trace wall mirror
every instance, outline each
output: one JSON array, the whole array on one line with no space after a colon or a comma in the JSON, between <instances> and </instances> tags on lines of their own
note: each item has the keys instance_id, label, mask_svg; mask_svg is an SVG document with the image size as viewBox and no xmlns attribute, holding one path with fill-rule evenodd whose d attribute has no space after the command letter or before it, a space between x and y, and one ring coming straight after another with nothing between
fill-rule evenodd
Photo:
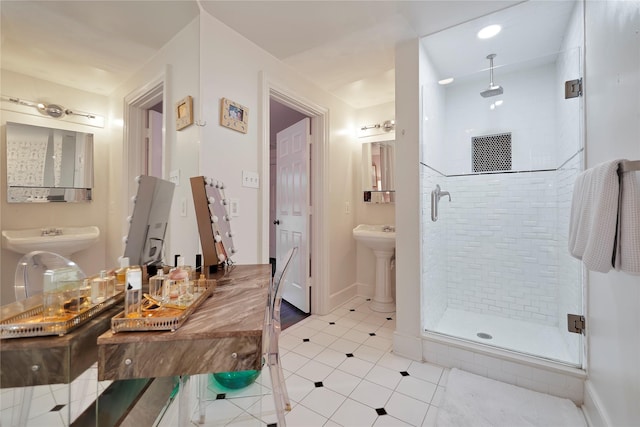
<instances>
[{"instance_id":1,"label":"wall mirror","mask_svg":"<svg viewBox=\"0 0 640 427\"><path fill-rule=\"evenodd\" d=\"M382 141L362 144L362 184L364 195L364 201L372 203L389 203L394 202L395 180L395 141Z\"/></svg>"},{"instance_id":2,"label":"wall mirror","mask_svg":"<svg viewBox=\"0 0 640 427\"><path fill-rule=\"evenodd\" d=\"M93 134L17 123L6 122L7 179L7 202L12 203L55 202L83 202L90 201L93 184Z\"/></svg>"}]
</instances>

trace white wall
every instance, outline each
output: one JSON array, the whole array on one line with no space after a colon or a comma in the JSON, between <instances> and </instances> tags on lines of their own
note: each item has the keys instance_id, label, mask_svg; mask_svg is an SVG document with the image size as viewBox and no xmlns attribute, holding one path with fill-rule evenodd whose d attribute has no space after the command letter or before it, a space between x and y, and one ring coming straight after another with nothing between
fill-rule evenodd
<instances>
[{"instance_id":1,"label":"white wall","mask_svg":"<svg viewBox=\"0 0 640 427\"><path fill-rule=\"evenodd\" d=\"M169 180L169 172L180 170L180 181L174 192L170 216L164 260L168 264L173 264L174 254L182 254L187 265L195 264L195 254L199 252L199 241L189 178L199 175L200 145L200 128L195 124L176 132L175 119L175 103L190 94L194 99L194 118L198 121L201 117L201 100L199 93L199 20L195 19L162 48L147 64L109 96L111 120L123 120L124 99L129 94L140 90L164 74L166 84L164 88L167 102L163 105L165 121L165 179ZM118 257L124 253L124 245L121 238L129 232L126 217L132 213L133 206L128 197L123 193L131 183L125 182L125 171L123 167L124 128L112 126L113 135L109 146L110 150L109 159L111 173L109 183L109 234L108 260L115 267ZM183 217L180 213L182 202L186 205L187 215Z\"/></svg>"},{"instance_id":2,"label":"white wall","mask_svg":"<svg viewBox=\"0 0 640 427\"><path fill-rule=\"evenodd\" d=\"M268 217L268 206L261 206L262 192L269 184L262 181L260 190L240 186L242 170L257 172L263 177L262 164L268 165L268 152L261 151L262 139L261 125L265 118L261 106L261 75L314 104L328 109L330 122L329 139L329 174L327 178L329 199L326 207L329 217L329 240L329 258L326 266L327 282L318 284L329 288L330 299L338 304L355 282L355 242L352 237L353 213L346 214L344 208L347 201L354 207L353 175L353 158L357 144L354 137L355 110L313 85L278 60L230 29L204 11L200 15L201 38L200 42L202 117L208 124L202 128L200 164L201 174L223 180L227 187L227 196L240 199L241 215L233 220L232 228L236 234L234 242L240 251L233 260L241 264L268 262L268 242L261 242L262 230L261 218ZM218 125L220 100L224 96L248 108L250 114L248 132L243 134Z\"/></svg>"},{"instance_id":3,"label":"white wall","mask_svg":"<svg viewBox=\"0 0 640 427\"><path fill-rule=\"evenodd\" d=\"M420 223L420 192L419 185L420 167L419 163L420 155L419 143L421 132L421 101L419 89L424 81L419 71L425 68L426 55L417 38L400 44L396 48L396 160L397 164L396 219L396 328L394 335L394 352L419 361L422 357L421 343L420 294L420 237L422 233Z\"/></svg>"},{"instance_id":4,"label":"white wall","mask_svg":"<svg viewBox=\"0 0 640 427\"><path fill-rule=\"evenodd\" d=\"M640 159L640 37L638 31L640 27L640 1L587 1L585 6L586 30L585 98L586 102L586 149L587 167L591 167L601 162L618 158ZM587 413L595 426L634 426L640 423L640 336L640 277L618 272L602 273L589 272L588 277L588 309L587 313L588 349L588 379L585 400ZM637 179L640 173L635 172Z\"/></svg>"},{"instance_id":5,"label":"white wall","mask_svg":"<svg viewBox=\"0 0 640 427\"><path fill-rule=\"evenodd\" d=\"M94 133L94 178L93 201L86 203L45 203L29 204L25 203L7 204L7 184L4 160L0 168L0 205L2 213L0 219L0 229L5 230L36 228L52 226L75 226L94 225L99 227L101 234L98 243L85 250L70 257L87 274L94 274L109 266L105 259L105 253L108 237L107 207L109 202L108 190L110 169L109 163L104 161L108 156L110 141L109 121L105 128L94 127L51 118L41 115L34 108L34 114L27 114L2 109L0 120L2 127L2 142L0 146L1 158L6 158L6 121L91 133ZM2 69L1 82L1 93L5 95L33 101L41 101L59 104L67 108L94 113L103 116L107 116L107 97L86 92L8 71ZM3 248L0 252L1 276L0 304L7 304L15 300L13 288L15 269L21 255Z\"/></svg>"}]
</instances>

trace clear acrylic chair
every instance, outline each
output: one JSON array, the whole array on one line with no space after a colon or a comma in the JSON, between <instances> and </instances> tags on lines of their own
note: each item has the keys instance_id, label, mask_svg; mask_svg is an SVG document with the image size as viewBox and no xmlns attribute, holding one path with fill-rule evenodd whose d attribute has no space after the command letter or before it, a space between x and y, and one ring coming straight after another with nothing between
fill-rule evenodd
<instances>
[{"instance_id":1,"label":"clear acrylic chair","mask_svg":"<svg viewBox=\"0 0 640 427\"><path fill-rule=\"evenodd\" d=\"M298 249L297 247L292 247L287 253L283 260L280 261L271 282L269 293L264 334L263 333L265 362L268 366L271 379L274 400L278 423L278 427L286 427L285 412L291 410L291 406L286 386L279 353L279 338L281 330L280 312L282 296L286 281L286 276L291 266Z\"/></svg>"},{"instance_id":2,"label":"clear acrylic chair","mask_svg":"<svg viewBox=\"0 0 640 427\"><path fill-rule=\"evenodd\" d=\"M285 412L290 411L291 406L286 387L279 354L279 337L281 329L280 312L283 291L287 274L297 251L298 247L292 247L278 264L269 286L263 333L263 363L268 366L272 385L272 391L277 417L278 427L286 427ZM207 393L207 375L199 375L199 395L198 399L199 415L198 424L205 424L206 414L205 397Z\"/></svg>"}]
</instances>

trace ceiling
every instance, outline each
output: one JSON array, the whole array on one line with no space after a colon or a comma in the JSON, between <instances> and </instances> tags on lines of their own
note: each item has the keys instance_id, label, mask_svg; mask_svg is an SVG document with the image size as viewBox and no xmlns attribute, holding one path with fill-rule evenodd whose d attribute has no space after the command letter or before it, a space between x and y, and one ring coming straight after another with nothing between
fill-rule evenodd
<instances>
[{"instance_id":1,"label":"ceiling","mask_svg":"<svg viewBox=\"0 0 640 427\"><path fill-rule=\"evenodd\" d=\"M356 108L369 107L394 100L394 47L400 41L432 34L435 41L427 46L442 72L458 75L487 68L485 48L474 48L476 27L488 19L485 15L508 7L521 2L504 0L492 1L473 0L465 1L316 1L310 0L288 1L168 1L162 0L122 1L116 0L56 1L2 0L0 4L1 56L1 68L106 96L134 73L180 30L204 10L298 71L324 89ZM515 40L518 29L533 30L532 14L526 19L512 17L508 27L511 40ZM562 19L538 9L546 31L540 36L528 35L528 39L552 39L551 23ZM434 33L464 23L456 28L459 38L453 40ZM506 52L508 45L515 46L514 52L530 49L527 45L511 43L496 47ZM531 1L537 5L562 2ZM469 51L482 52L476 56L468 55ZM500 53L497 60L506 59L506 54Z\"/></svg>"}]
</instances>

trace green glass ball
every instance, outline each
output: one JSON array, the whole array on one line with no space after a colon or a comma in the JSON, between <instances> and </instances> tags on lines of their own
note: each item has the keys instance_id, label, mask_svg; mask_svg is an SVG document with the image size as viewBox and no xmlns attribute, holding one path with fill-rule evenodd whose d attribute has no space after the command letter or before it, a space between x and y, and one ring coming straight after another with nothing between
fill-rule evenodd
<instances>
[{"instance_id":1,"label":"green glass ball","mask_svg":"<svg viewBox=\"0 0 640 427\"><path fill-rule=\"evenodd\" d=\"M248 370L244 371L234 371L230 372L216 373L212 374L216 381L222 386L226 388L233 389L240 389L248 386L252 384L257 379L260 374L260 371L254 370Z\"/></svg>"}]
</instances>

